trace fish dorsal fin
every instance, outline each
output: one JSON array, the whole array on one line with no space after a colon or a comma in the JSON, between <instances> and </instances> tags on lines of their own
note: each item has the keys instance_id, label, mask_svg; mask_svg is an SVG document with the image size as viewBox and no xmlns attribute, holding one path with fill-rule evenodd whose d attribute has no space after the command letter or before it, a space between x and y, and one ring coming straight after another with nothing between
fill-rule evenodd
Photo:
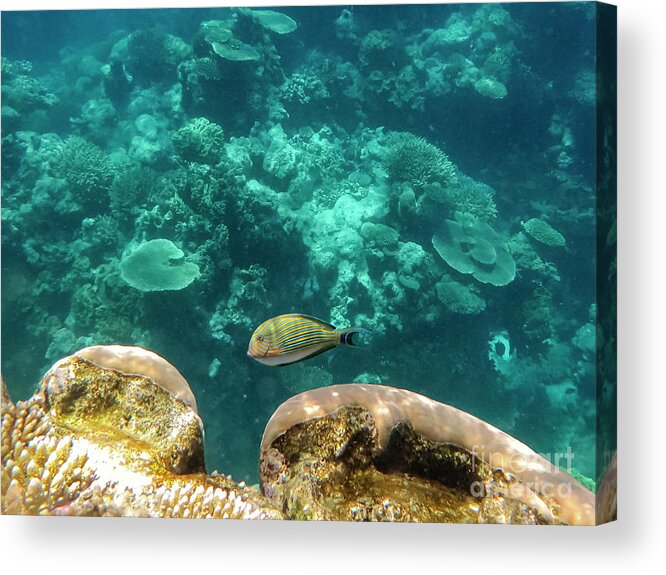
<instances>
[{"instance_id":1,"label":"fish dorsal fin","mask_svg":"<svg viewBox=\"0 0 666 575\"><path fill-rule=\"evenodd\" d=\"M313 321L323 325L333 331L337 331L337 328L331 324L313 316L305 314L299 313L293 313L289 314L284 315L295 317L299 317Z\"/></svg>"}]
</instances>

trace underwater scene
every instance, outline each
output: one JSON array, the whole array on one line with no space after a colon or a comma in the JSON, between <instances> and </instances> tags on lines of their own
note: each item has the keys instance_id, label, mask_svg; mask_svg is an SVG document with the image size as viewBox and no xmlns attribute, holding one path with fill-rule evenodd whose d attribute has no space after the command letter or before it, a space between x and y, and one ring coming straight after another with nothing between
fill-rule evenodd
<instances>
[{"instance_id":1,"label":"underwater scene","mask_svg":"<svg viewBox=\"0 0 666 575\"><path fill-rule=\"evenodd\" d=\"M168 360L191 388L179 398L197 411L205 454L172 466L175 473L191 467L249 489L261 481L267 498L279 488L270 482L296 441L272 432L279 406L295 396L316 399L319 409L343 395L366 407L379 422L393 399L408 411L426 395L434 414L457 408L510 435L594 492L603 470L599 455L615 449L615 421L599 420L598 401L613 411L615 394L612 361L600 384L597 258L615 249L614 214L599 243L597 127L599 106L596 45L599 5L576 3L471 4L6 12L2 13L2 375L12 401L27 400L54 363L88 346L139 346ZM366 518L357 504L347 515L316 516L299 503L293 518ZM61 426L74 428L73 408L46 401ZM153 420L180 421L180 406L159 407ZM65 385L51 371L44 384L46 396ZM108 400L92 385L72 395ZM352 408L341 427L348 430L362 418ZM383 518L399 520L401 515L384 502ZM69 373L89 373L76 360ZM253 517L275 516L259 505ZM371 410L366 390L378 389ZM287 419L304 406L290 403ZM147 411L163 404L139 403ZM402 443L416 441L407 431Z\"/></svg>"}]
</instances>

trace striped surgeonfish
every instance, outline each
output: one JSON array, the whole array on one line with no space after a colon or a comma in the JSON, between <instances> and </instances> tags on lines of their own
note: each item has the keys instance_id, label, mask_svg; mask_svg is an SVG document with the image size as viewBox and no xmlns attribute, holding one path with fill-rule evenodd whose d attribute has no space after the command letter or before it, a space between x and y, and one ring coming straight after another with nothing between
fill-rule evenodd
<instances>
[{"instance_id":1,"label":"striped surgeonfish","mask_svg":"<svg viewBox=\"0 0 666 575\"><path fill-rule=\"evenodd\" d=\"M368 331L362 328L355 327L338 330L332 325L311 316L293 313L278 316L265 321L254 331L249 344L247 355L258 361L267 365L285 365L303 360L315 356L339 345L354 345L353 340L354 334Z\"/></svg>"}]
</instances>

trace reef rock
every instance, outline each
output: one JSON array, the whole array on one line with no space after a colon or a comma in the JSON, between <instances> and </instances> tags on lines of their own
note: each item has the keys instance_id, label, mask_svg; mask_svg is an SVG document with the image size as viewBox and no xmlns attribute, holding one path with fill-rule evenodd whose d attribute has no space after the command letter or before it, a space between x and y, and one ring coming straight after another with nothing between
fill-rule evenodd
<instances>
[{"instance_id":1,"label":"reef rock","mask_svg":"<svg viewBox=\"0 0 666 575\"><path fill-rule=\"evenodd\" d=\"M206 475L204 462L203 429L189 385L170 363L150 351L120 346L93 346L58 361L45 375L35 395L25 402L12 403L3 384L2 395L2 513L13 514L224 518L277 518L281 515L253 489L219 475Z\"/></svg>"},{"instance_id":2,"label":"reef rock","mask_svg":"<svg viewBox=\"0 0 666 575\"><path fill-rule=\"evenodd\" d=\"M595 520L594 495L579 483L517 440L469 414L410 391L380 385L346 384L308 391L289 399L278 408L267 425L262 441L260 470L262 492L283 510L285 517L299 519L540 524L593 524Z\"/></svg>"}]
</instances>

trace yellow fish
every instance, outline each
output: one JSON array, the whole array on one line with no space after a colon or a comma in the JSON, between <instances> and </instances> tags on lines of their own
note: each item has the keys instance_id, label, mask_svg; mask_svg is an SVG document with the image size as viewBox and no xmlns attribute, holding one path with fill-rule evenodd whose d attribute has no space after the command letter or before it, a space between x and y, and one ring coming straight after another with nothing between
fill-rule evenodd
<instances>
[{"instance_id":1,"label":"yellow fish","mask_svg":"<svg viewBox=\"0 0 666 575\"><path fill-rule=\"evenodd\" d=\"M266 365L285 365L307 359L329 350L339 345L354 345L353 336L357 333L367 333L366 329L355 327L338 330L332 325L311 316L293 313L278 316L265 321L253 332L246 355Z\"/></svg>"}]
</instances>

